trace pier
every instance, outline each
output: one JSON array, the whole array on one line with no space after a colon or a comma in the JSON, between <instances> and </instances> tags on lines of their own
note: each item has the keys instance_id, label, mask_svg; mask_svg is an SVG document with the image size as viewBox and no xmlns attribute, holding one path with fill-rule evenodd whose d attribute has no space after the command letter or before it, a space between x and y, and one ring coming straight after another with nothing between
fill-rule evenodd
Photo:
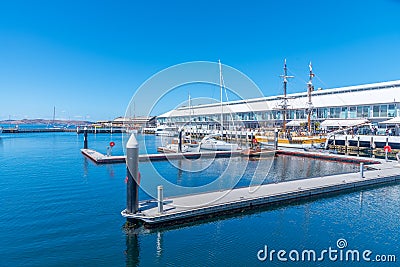
<instances>
[{"instance_id":1,"label":"pier","mask_svg":"<svg viewBox=\"0 0 400 267\"><path fill-rule=\"evenodd\" d=\"M118 133L127 133L127 128L123 127L100 127L87 126L83 127L77 127L76 130L74 130L77 134L81 134L85 132L85 127L87 133L99 134L103 134L107 133L111 134Z\"/></svg>"},{"instance_id":2,"label":"pier","mask_svg":"<svg viewBox=\"0 0 400 267\"><path fill-rule=\"evenodd\" d=\"M128 156L127 161L127 177L131 177L127 184L127 208L120 213L123 217L127 218L128 224L138 225L142 224L149 228L167 225L172 225L195 221L238 212L269 205L286 203L292 201L307 198L324 196L328 194L344 192L370 186L398 182L400 178L400 164L396 161L369 159L339 155L330 155L325 153L290 151L280 151L280 153L296 156L302 156L354 163L360 163L360 172L334 175L262 185L194 194L167 198L163 198L163 186L159 185L157 189L157 198L140 202L137 198L138 186L137 169L129 166L136 166L140 160L138 153L138 146L135 136L131 135L127 145ZM375 164L369 167L366 173L364 164ZM173 153L177 157L184 157L183 153ZM82 150L86 154L89 150ZM167 154L160 154L167 158ZM141 158L145 158L149 159L148 155Z\"/></svg>"},{"instance_id":3,"label":"pier","mask_svg":"<svg viewBox=\"0 0 400 267\"><path fill-rule=\"evenodd\" d=\"M204 152L182 153L173 153L151 154L143 154L138 156L139 162L152 161L158 161L174 159L184 159L182 158L191 159L196 159L201 157L208 158L220 158L225 157L238 156L242 155L240 151L215 151L211 152ZM97 164L105 164L126 163L126 156L121 155L119 156L108 156L101 153L97 151L90 149L81 149L81 153L92 161Z\"/></svg>"},{"instance_id":4,"label":"pier","mask_svg":"<svg viewBox=\"0 0 400 267\"><path fill-rule=\"evenodd\" d=\"M333 154L317 152L309 152L292 149L281 150L264 150L260 152L250 155L254 157L267 153L274 153L277 155L289 155L302 157L306 157L325 160L338 161L357 164L361 162L367 164L376 164L382 162L376 159ZM142 154L138 156L139 162L152 161L158 161L174 159L196 159L202 157L213 157L217 158L228 157L239 157L237 156L249 157L249 155L241 153L243 152L239 150L237 151L221 151L203 152L181 153L171 153L149 154ZM109 164L126 163L126 158L124 155L110 156L105 155L97 151L90 149L81 149L81 153L95 163L100 165L105 164Z\"/></svg>"},{"instance_id":5,"label":"pier","mask_svg":"<svg viewBox=\"0 0 400 267\"><path fill-rule=\"evenodd\" d=\"M13 134L24 133L50 133L69 132L75 132L75 129L61 128L40 128L36 129L22 128L5 128L4 130L3 128L3 133Z\"/></svg>"},{"instance_id":6,"label":"pier","mask_svg":"<svg viewBox=\"0 0 400 267\"><path fill-rule=\"evenodd\" d=\"M129 213L125 210L120 213L125 217L130 221L143 223L145 227L155 227L165 225L171 225L189 222L241 211L280 203L284 203L296 200L313 197L324 196L327 194L335 193L358 189L363 187L383 184L394 183L400 181L400 165L396 162L382 162L378 165L374 165L374 170L358 173L351 173L284 182L276 184L268 184L255 187L250 187L212 192L162 199L162 206L161 210L157 200L140 201L138 212L133 214ZM199 205L199 203L208 203L204 204Z\"/></svg>"}]
</instances>

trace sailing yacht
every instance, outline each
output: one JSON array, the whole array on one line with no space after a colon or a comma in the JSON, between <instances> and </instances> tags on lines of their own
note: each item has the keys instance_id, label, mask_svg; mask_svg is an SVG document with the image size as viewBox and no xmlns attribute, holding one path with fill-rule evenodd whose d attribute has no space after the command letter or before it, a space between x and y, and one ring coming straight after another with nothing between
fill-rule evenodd
<instances>
[{"instance_id":1,"label":"sailing yacht","mask_svg":"<svg viewBox=\"0 0 400 267\"><path fill-rule=\"evenodd\" d=\"M204 137L200 143L200 148L205 150L224 151L231 151L239 149L239 146L236 144L229 143L222 140L223 135L221 134L212 134ZM223 91L224 87L222 71L222 65L220 59L218 62L219 66L220 80L220 104L221 112L220 117L221 133L223 133ZM217 137L221 137L221 140L218 140Z\"/></svg>"},{"instance_id":2,"label":"sailing yacht","mask_svg":"<svg viewBox=\"0 0 400 267\"><path fill-rule=\"evenodd\" d=\"M314 88L312 80L315 75L312 69L312 64L310 61L309 68L309 80L307 84L307 92L308 100L306 104L305 109L307 116L307 136L299 136L293 135L286 130L286 117L288 106L288 99L286 95L288 78L293 78L293 76L288 76L287 71L286 59L284 65L284 74L280 76L283 78L284 92L283 101L280 106L283 114L283 123L282 130L285 135L284 139L280 137L278 139L278 146L284 147L297 148L310 148L314 147L321 148L325 146L326 137L321 135L312 135L311 118L312 113L313 109L312 99L311 99ZM274 138L272 134L268 136L260 135L255 136L256 140L263 145L268 145L270 146L274 144Z\"/></svg>"}]
</instances>

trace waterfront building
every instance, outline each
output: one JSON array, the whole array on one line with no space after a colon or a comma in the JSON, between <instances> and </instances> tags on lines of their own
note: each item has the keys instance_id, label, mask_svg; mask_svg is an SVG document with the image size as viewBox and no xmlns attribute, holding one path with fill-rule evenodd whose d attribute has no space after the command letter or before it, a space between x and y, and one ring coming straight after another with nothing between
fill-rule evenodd
<instances>
[{"instance_id":1,"label":"waterfront building","mask_svg":"<svg viewBox=\"0 0 400 267\"><path fill-rule=\"evenodd\" d=\"M156 118L155 116L151 116L147 117L141 116L143 117L118 117L113 120L109 120L99 121L96 122L96 125L98 125L101 127L132 127L141 128L155 126L156 122Z\"/></svg>"},{"instance_id":2,"label":"waterfront building","mask_svg":"<svg viewBox=\"0 0 400 267\"><path fill-rule=\"evenodd\" d=\"M400 116L400 80L328 89L324 89L320 88L312 92L312 102L313 106L311 117L314 127L324 121L333 121L355 119L365 119L377 123L395 117ZM227 102L223 102L222 108L224 128L229 129L238 128L281 127L283 122L282 103L285 98L287 103L286 117L289 125L296 125L307 120L307 92L298 93L288 94L286 98L281 95ZM187 125L190 120L197 128L206 129L218 129L220 124L221 114L221 104L219 103L185 107L181 107L167 112L157 117L157 124L174 124L178 126Z\"/></svg>"}]
</instances>

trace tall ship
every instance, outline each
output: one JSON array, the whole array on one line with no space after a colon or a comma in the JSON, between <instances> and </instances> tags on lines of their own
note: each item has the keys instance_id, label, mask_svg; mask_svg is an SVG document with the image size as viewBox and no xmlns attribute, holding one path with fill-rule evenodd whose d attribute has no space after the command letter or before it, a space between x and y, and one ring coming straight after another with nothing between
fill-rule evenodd
<instances>
[{"instance_id":1,"label":"tall ship","mask_svg":"<svg viewBox=\"0 0 400 267\"><path fill-rule=\"evenodd\" d=\"M316 135L312 128L311 117L313 110L312 97L312 93L314 90L312 80L315 75L312 68L312 63L309 64L309 80L307 84L307 103L305 103L305 109L307 116L307 121L291 121L290 125L293 129L288 128L289 123L287 123L287 114L289 106L288 104L287 89L288 79L295 77L288 75L286 61L285 59L283 71L285 72L280 76L283 80L283 94L282 101L278 108L282 112L283 118L283 122L282 127L279 131L278 136L278 146L293 148L322 148L325 146L326 136L320 135ZM264 135L256 135L255 138L257 142L263 145L274 145L274 133L268 133ZM304 129L305 125L307 129Z\"/></svg>"}]
</instances>

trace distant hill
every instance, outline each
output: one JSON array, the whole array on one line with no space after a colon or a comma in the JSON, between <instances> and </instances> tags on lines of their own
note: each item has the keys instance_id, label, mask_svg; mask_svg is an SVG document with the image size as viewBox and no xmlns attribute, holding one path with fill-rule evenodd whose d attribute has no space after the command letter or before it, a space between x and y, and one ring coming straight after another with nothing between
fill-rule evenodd
<instances>
[{"instance_id":1,"label":"distant hill","mask_svg":"<svg viewBox=\"0 0 400 267\"><path fill-rule=\"evenodd\" d=\"M0 124L10 124L15 125L34 124L41 124L48 125L46 124L57 125L83 125L90 124L94 123L89 121L71 120L56 120L36 119L24 119L20 120L4 120L0 121Z\"/></svg>"}]
</instances>

